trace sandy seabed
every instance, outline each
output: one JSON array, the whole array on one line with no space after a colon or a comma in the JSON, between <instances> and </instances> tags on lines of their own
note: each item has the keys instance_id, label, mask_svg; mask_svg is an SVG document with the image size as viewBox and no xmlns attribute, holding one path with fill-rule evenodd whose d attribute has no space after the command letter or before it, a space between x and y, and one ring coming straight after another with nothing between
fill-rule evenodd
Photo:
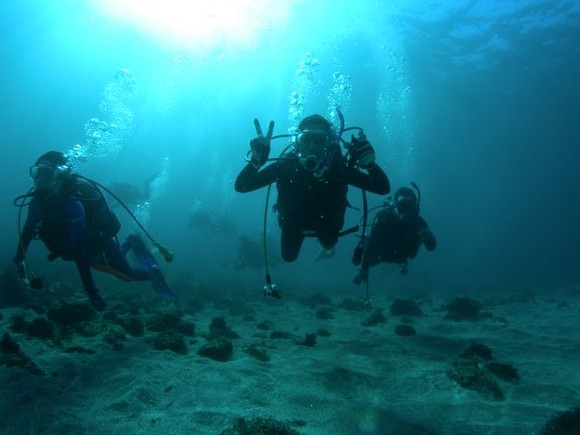
<instances>
[{"instance_id":1,"label":"sandy seabed","mask_svg":"<svg viewBox=\"0 0 580 435\"><path fill-rule=\"evenodd\" d=\"M416 329L416 336L399 336L394 329L403 321L389 310L394 299L377 297L370 308L356 306L362 291L322 298L319 294L275 300L247 290L221 292L205 288L177 301L143 296L144 290L120 286L108 292L109 310L90 321L101 331L95 334L61 333L57 327L53 338L43 339L14 331L14 316L24 316L27 322L46 315L30 306L1 309L0 334L8 334L43 375L21 366L0 366L2 388L0 430L1 434L218 434L233 426L238 419L272 418L303 434L539 434L549 418L580 404L580 297L569 294L549 298L501 296L482 304L489 315L474 321L447 320L444 308L450 297L432 297L415 299L424 315L402 319ZM515 367L520 377L517 383L496 379L504 397L500 401L473 389L462 387L448 375L452 365L472 343L481 343L493 350L493 359ZM195 324L195 333L183 336L187 354L153 348L157 332L147 329L147 316L155 312L177 313L182 321ZM209 328L215 318L222 318L239 337L231 339L233 350L230 361L218 361L197 354L208 341ZM124 332L109 313L116 311L143 320L144 333L136 336ZM124 338L115 345L103 339L112 329ZM247 349L260 349L270 360L261 361ZM364 326L365 321L382 312L386 319ZM77 290L67 301L84 302L83 294ZM345 303L345 298L352 298L356 303Z\"/></svg>"}]
</instances>

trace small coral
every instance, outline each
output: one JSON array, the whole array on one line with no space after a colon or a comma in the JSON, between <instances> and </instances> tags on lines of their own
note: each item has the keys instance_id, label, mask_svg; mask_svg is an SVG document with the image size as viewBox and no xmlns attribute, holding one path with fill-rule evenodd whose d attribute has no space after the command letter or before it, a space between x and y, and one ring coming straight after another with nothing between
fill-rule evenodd
<instances>
[{"instance_id":1,"label":"small coral","mask_svg":"<svg viewBox=\"0 0 580 435\"><path fill-rule=\"evenodd\" d=\"M463 298L455 298L444 307L447 312L445 319L456 321L461 321L468 320L473 321L480 320L480 312L483 307L483 305L479 302L469 298Z\"/></svg>"},{"instance_id":2,"label":"small coral","mask_svg":"<svg viewBox=\"0 0 580 435\"><path fill-rule=\"evenodd\" d=\"M256 359L260 361L265 362L270 361L270 355L269 357L267 350L262 347L255 344L251 344L253 345L248 346L244 351L251 356Z\"/></svg>"},{"instance_id":3,"label":"small coral","mask_svg":"<svg viewBox=\"0 0 580 435\"><path fill-rule=\"evenodd\" d=\"M395 331L396 335L407 337L416 335L416 331L414 327L408 324L400 324L396 326Z\"/></svg>"},{"instance_id":4,"label":"small coral","mask_svg":"<svg viewBox=\"0 0 580 435\"><path fill-rule=\"evenodd\" d=\"M258 329L263 330L271 330L274 328L274 324L272 321L268 320L264 320L256 325Z\"/></svg>"},{"instance_id":5,"label":"small coral","mask_svg":"<svg viewBox=\"0 0 580 435\"><path fill-rule=\"evenodd\" d=\"M364 320L362 323L363 326L372 326L376 325L380 323L386 323L386 318L383 313L381 309L376 309L371 315L371 316Z\"/></svg>"},{"instance_id":6,"label":"small coral","mask_svg":"<svg viewBox=\"0 0 580 435\"><path fill-rule=\"evenodd\" d=\"M54 328L53 324L43 317L37 317L28 325L26 330L27 334L31 337L35 337L41 339L50 339L54 337Z\"/></svg>"},{"instance_id":7,"label":"small coral","mask_svg":"<svg viewBox=\"0 0 580 435\"><path fill-rule=\"evenodd\" d=\"M504 394L492 375L479 364L479 358L464 358L456 360L453 364L451 368L447 373L449 377L463 387L477 392L487 398L499 401L504 400Z\"/></svg>"},{"instance_id":8,"label":"small coral","mask_svg":"<svg viewBox=\"0 0 580 435\"><path fill-rule=\"evenodd\" d=\"M237 333L230 329L223 317L214 317L209 327L209 335L205 337L210 340L217 338L226 338L230 339L235 338L239 338L239 335Z\"/></svg>"},{"instance_id":9,"label":"small coral","mask_svg":"<svg viewBox=\"0 0 580 435\"><path fill-rule=\"evenodd\" d=\"M304 340L298 341L297 344L302 345L309 347L315 347L317 342L317 337L316 333L308 333L307 335L306 333Z\"/></svg>"},{"instance_id":10,"label":"small coral","mask_svg":"<svg viewBox=\"0 0 580 435\"><path fill-rule=\"evenodd\" d=\"M233 353L233 345L231 341L226 339L218 339L213 340L209 343L201 347L198 351L198 355L212 359L217 361L224 362L231 360Z\"/></svg>"},{"instance_id":11,"label":"small coral","mask_svg":"<svg viewBox=\"0 0 580 435\"><path fill-rule=\"evenodd\" d=\"M483 344L478 342L474 342L462 353L461 358L469 358L475 356L479 357L486 361L491 361L493 357L492 355L493 353L491 349L487 346Z\"/></svg>"},{"instance_id":12,"label":"small coral","mask_svg":"<svg viewBox=\"0 0 580 435\"><path fill-rule=\"evenodd\" d=\"M487 369L491 372L497 377L505 381L513 383L517 383L519 381L520 377L517 369L510 364L494 362L490 362L486 364Z\"/></svg>"},{"instance_id":13,"label":"small coral","mask_svg":"<svg viewBox=\"0 0 580 435\"><path fill-rule=\"evenodd\" d=\"M573 435L580 434L580 407L577 406L572 409L562 412L548 420L548 421L540 433L540 435Z\"/></svg>"},{"instance_id":14,"label":"small coral","mask_svg":"<svg viewBox=\"0 0 580 435\"><path fill-rule=\"evenodd\" d=\"M163 331L156 336L154 340L154 349L159 350L170 350L178 354L185 355L187 354L187 348L183 336L175 332L171 331Z\"/></svg>"},{"instance_id":15,"label":"small coral","mask_svg":"<svg viewBox=\"0 0 580 435\"><path fill-rule=\"evenodd\" d=\"M334 318L333 313L334 311L335 310L329 307L321 307L323 308L319 308L316 312L316 317L322 320L328 320Z\"/></svg>"}]
</instances>

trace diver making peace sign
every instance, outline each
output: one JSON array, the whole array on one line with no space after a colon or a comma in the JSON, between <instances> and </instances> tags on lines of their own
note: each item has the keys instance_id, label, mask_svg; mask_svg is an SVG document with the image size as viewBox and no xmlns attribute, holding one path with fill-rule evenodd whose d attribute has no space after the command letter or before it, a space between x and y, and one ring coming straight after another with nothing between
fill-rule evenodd
<instances>
[{"instance_id":1,"label":"diver making peace sign","mask_svg":"<svg viewBox=\"0 0 580 435\"><path fill-rule=\"evenodd\" d=\"M278 195L275 207L281 232L281 242L282 258L288 262L296 261L306 235L316 237L328 255L332 254L342 230L347 206L347 193L349 185L380 195L390 193L390 183L386 173L375 163L375 151L360 128L356 127L345 129L341 126L338 133L328 119L316 114L304 118L297 127L297 134L273 136L274 122L270 122L265 137L258 120L254 120L257 136L250 141L250 150L246 157L248 164L242 169L235 182L236 191L246 193L276 183ZM292 137L292 143L282 152L281 156L268 165L271 140L280 137ZM349 144L341 139L343 130L359 129L357 137L352 136ZM348 150L347 156L342 154L341 142Z\"/></svg>"}]
</instances>

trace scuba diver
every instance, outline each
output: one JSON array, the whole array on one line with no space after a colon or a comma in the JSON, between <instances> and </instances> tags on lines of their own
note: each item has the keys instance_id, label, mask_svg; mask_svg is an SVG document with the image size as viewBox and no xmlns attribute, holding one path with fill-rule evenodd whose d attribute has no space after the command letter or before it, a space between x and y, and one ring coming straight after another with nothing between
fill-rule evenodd
<instances>
[{"instance_id":1,"label":"scuba diver","mask_svg":"<svg viewBox=\"0 0 580 435\"><path fill-rule=\"evenodd\" d=\"M353 257L353 264L362 266L353 278L353 284L358 285L364 282L368 284L369 268L382 262L398 264L401 268L401 275L408 275L408 260L415 258L422 244L430 251L434 251L436 247L436 238L428 226L424 218L419 215L420 209L420 191L415 183L411 183L415 190L407 187L399 188L394 195L394 199L385 205L383 210L377 212L373 222L370 237L361 239Z\"/></svg>"},{"instance_id":2,"label":"scuba diver","mask_svg":"<svg viewBox=\"0 0 580 435\"><path fill-rule=\"evenodd\" d=\"M250 192L275 183L278 191L278 196L275 208L278 214L278 222L281 229L281 248L283 261L295 262L306 236L315 236L325 250L332 253L339 237L350 230L342 231L347 205L347 191L349 185L380 195L389 193L390 185L387 175L375 162L375 152L361 128L355 127L344 129L342 125L338 133L328 119L316 114L305 118L299 123L296 135L284 135L276 137L292 136L293 141L274 162L262 168L269 158L274 122L270 122L266 137L262 132L258 119L254 121L258 137L251 140L247 158L248 162L236 179L235 190L242 193ZM341 139L342 132L351 129L359 130L357 137L353 135L349 144ZM341 142L345 144L348 150L347 156L342 155ZM342 115L338 113L342 124Z\"/></svg>"},{"instance_id":3,"label":"scuba diver","mask_svg":"<svg viewBox=\"0 0 580 435\"><path fill-rule=\"evenodd\" d=\"M84 289L93 307L98 311L103 311L107 306L94 281L91 268L110 273L126 281L140 281L149 280L156 291L161 294L172 294L155 259L139 235L131 234L121 247L116 237L121 227L120 222L107 203L99 187L104 189L118 200L127 210L126 205L107 189L97 183L73 172L66 157L62 152L49 151L38 158L36 162L30 169L30 175L34 182L34 187L26 194L16 198L13 203L21 209L28 205L28 215L19 237L17 252L13 260L18 269L19 276L25 284L37 289L42 288L42 280L34 277L26 259L26 252L33 239L40 239L49 251L48 260L53 261L60 257L66 261L74 261L79 272ZM171 261L173 257L170 252L152 239L138 221L136 221L148 237L153 241L167 261ZM133 253L141 267L132 267L126 257L129 252Z\"/></svg>"}]
</instances>

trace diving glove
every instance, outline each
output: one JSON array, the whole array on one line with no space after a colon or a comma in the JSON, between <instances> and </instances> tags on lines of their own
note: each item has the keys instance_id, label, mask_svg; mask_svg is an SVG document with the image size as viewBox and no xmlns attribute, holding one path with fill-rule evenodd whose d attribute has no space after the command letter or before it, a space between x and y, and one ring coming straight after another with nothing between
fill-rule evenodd
<instances>
[{"instance_id":1,"label":"diving glove","mask_svg":"<svg viewBox=\"0 0 580 435\"><path fill-rule=\"evenodd\" d=\"M350 151L352 155L359 165L363 168L368 168L375 160L375 151L373 147L367 139L365 134L361 130L358 134L356 138L353 134L351 137L351 144Z\"/></svg>"},{"instance_id":2,"label":"diving glove","mask_svg":"<svg viewBox=\"0 0 580 435\"><path fill-rule=\"evenodd\" d=\"M268 159L271 147L269 138L263 137L257 137L252 139L250 143L251 151L251 158L250 163L257 169L264 165Z\"/></svg>"}]
</instances>

